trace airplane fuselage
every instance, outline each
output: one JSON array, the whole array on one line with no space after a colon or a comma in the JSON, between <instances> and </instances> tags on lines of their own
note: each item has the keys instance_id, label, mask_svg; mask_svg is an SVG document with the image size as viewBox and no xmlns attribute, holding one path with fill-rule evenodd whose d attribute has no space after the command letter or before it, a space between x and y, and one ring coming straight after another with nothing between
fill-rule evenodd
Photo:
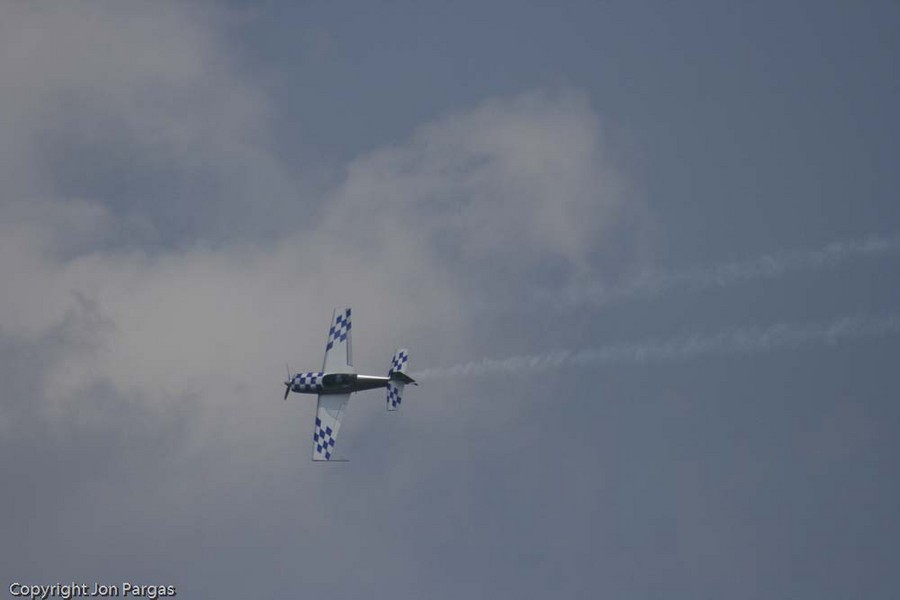
<instances>
[{"instance_id":1,"label":"airplane fuselage","mask_svg":"<svg viewBox=\"0 0 900 600\"><path fill-rule=\"evenodd\" d=\"M308 372L296 374L292 379L290 388L294 393L309 394L340 394L387 387L390 380L389 377L360 375L353 373Z\"/></svg>"}]
</instances>

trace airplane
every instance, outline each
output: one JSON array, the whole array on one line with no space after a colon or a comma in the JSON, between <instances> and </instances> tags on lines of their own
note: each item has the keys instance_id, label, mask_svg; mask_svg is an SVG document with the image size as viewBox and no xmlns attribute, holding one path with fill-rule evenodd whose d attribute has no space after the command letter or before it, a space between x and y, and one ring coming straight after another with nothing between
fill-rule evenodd
<instances>
[{"instance_id":1,"label":"airplane","mask_svg":"<svg viewBox=\"0 0 900 600\"><path fill-rule=\"evenodd\" d=\"M322 370L318 372L300 372L292 377L288 368L288 380L284 381L285 388L284 401L291 392L302 394L317 394L318 398L314 431L312 461L334 461L334 448L343 415L351 394L355 392L387 387L387 411L399 410L405 384L419 385L407 373L409 362L409 353L407 349L399 349L394 353L387 376L358 375L352 363L351 340L351 308L344 307L334 309Z\"/></svg>"}]
</instances>

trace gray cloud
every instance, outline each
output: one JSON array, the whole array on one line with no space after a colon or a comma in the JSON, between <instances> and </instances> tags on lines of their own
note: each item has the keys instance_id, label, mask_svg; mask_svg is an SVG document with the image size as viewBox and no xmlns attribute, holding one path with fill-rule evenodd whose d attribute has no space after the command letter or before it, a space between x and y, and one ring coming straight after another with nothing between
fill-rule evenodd
<instances>
[{"instance_id":1,"label":"gray cloud","mask_svg":"<svg viewBox=\"0 0 900 600\"><path fill-rule=\"evenodd\" d=\"M203 398L207 381L217 381L239 392L229 396L237 408L248 389L258 389L259 376L292 355L296 346L284 331L318 331L332 304L359 299L380 319L372 323L372 339L390 340L393 345L415 343L425 332L440 336L447 350L465 345L470 321L467 300L485 301L551 267L562 278L590 271L583 257L603 244L596 232L623 220L614 182L605 187L596 119L582 97L567 92L558 96L539 94L489 102L469 113L449 117L423 128L407 142L361 157L348 167L346 179L313 209L314 217L296 233L289 227L275 243L162 249L122 248L88 253L83 244L119 227L121 220L100 202L11 204L3 209L9 225L4 234L3 272L17 281L0 313L0 324L9 333L35 340L65 317L76 297L88 298L110 326L85 332L95 350L66 354L43 382L59 404L102 381L128 396L139 396L165 403L191 393ZM362 363L377 360L363 351Z\"/></svg>"},{"instance_id":2,"label":"gray cloud","mask_svg":"<svg viewBox=\"0 0 900 600\"><path fill-rule=\"evenodd\" d=\"M5 133L0 144L5 191L2 204L43 201L99 205L116 219L113 227L94 237L93 248L115 243L148 248L204 238L215 239L256 236L277 229L268 214L284 214L283 207L297 193L298 183L268 148L273 117L267 97L236 65L222 32L229 13L218 9L199 11L177 3L163 3L152 8L133 3L104 3L102 7L79 7L63 4L4 6L1 28L3 51L0 60L0 78L8 89L3 108Z\"/></svg>"},{"instance_id":3,"label":"gray cloud","mask_svg":"<svg viewBox=\"0 0 900 600\"><path fill-rule=\"evenodd\" d=\"M175 4L166 12L61 7L4 9L0 78L22 97L0 109L21 143L3 145L11 178L0 205L0 278L9 283L0 310L0 352L12 356L0 407L0 452L16 490L0 495L3 538L20 540L17 551L5 546L0 559L18 577L167 577L193 598L217 589L208 570L232 563L263 574L269 566L223 549L237 539L278 546L325 582L339 578L343 570L330 559L357 537L356 547L373 555L388 532L365 520L351 519L330 501L334 492L350 500L380 475L405 480L396 469L375 466L354 485L300 463L309 452L308 405L279 402L283 360L298 369L319 364L330 307L345 302L355 306L356 362L362 371L381 372L395 346L409 345L416 361L464 352L474 331L470 300L485 302L548 272L561 281L596 272L586 257L604 246L604 230L640 226L640 217L620 195L621 184L605 162L597 117L584 96L575 92L533 93L492 100L425 125L405 140L358 156L329 190L297 199L293 179L270 151L272 119L266 97L233 65L215 27ZM308 550L280 537L282 528L261 514L259 491L301 519L290 530L318 542ZM341 443L346 456L361 456L373 405L355 402ZM198 554L207 557L198 571L186 576L183 564ZM393 550L410 561L417 551L410 538ZM396 560L384 555L368 578L390 569ZM23 32L41 30L45 43L35 46ZM44 551L40 541L53 535L58 544Z\"/></svg>"}]
</instances>

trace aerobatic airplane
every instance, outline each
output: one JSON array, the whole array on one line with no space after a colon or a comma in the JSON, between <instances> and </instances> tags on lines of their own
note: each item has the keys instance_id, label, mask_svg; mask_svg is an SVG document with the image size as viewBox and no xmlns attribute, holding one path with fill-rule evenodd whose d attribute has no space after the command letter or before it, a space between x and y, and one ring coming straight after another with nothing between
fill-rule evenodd
<instances>
[{"instance_id":1,"label":"aerobatic airplane","mask_svg":"<svg viewBox=\"0 0 900 600\"><path fill-rule=\"evenodd\" d=\"M387 376L376 376L358 375L352 364L351 341L351 308L335 309L329 331L323 367L320 372L299 373L291 377L289 369L284 397L285 401L291 391L303 394L317 394L318 398L314 431L312 461L333 461L334 448L342 417L352 392L387 387L387 410L392 411L399 409L405 384L419 385L406 373L409 362L409 355L406 349L398 349L393 356Z\"/></svg>"}]
</instances>

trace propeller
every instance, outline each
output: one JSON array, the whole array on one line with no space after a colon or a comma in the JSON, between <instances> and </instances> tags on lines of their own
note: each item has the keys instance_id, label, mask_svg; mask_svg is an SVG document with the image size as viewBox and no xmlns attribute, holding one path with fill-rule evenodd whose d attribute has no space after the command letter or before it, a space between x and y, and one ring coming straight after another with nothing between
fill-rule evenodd
<instances>
[{"instance_id":1,"label":"propeller","mask_svg":"<svg viewBox=\"0 0 900 600\"><path fill-rule=\"evenodd\" d=\"M286 388L284 395L284 400L286 401L289 394L291 390L292 380L289 367L286 362L287 379L284 383Z\"/></svg>"}]
</instances>

